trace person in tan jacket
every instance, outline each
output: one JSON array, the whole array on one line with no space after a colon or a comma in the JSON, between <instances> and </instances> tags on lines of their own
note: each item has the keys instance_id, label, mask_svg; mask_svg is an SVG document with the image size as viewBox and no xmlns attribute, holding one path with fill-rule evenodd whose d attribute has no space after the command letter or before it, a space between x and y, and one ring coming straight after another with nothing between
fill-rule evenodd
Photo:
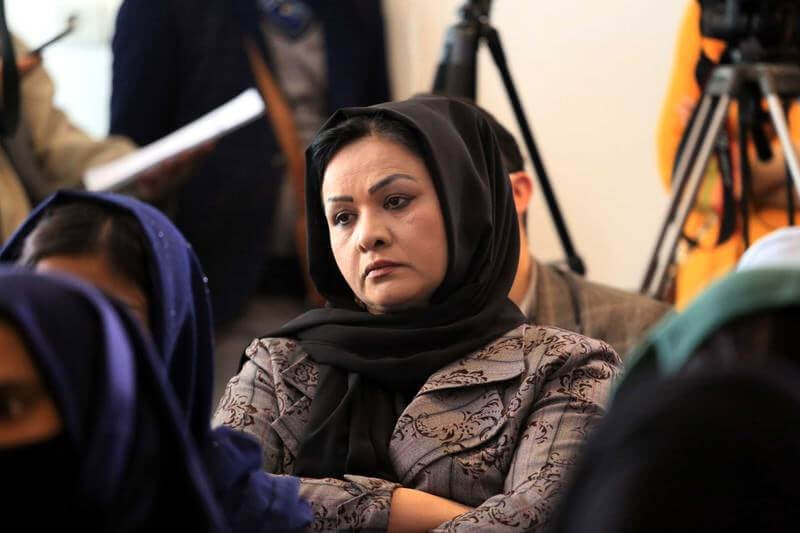
<instances>
[{"instance_id":1,"label":"person in tan jacket","mask_svg":"<svg viewBox=\"0 0 800 533\"><path fill-rule=\"evenodd\" d=\"M72 123L64 112L54 105L54 85L38 54L31 54L21 41L13 39L20 79L20 119L15 135L0 139L0 245L7 240L36 204L57 190L65 188L81 188L84 174L90 168L126 155L138 148L128 137L112 136L100 140L92 138ZM212 145L208 143L178 155L139 175L134 184L120 191L145 201L158 204L176 187L185 181L196 162L212 149Z\"/></svg>"},{"instance_id":2,"label":"person in tan jacket","mask_svg":"<svg viewBox=\"0 0 800 533\"><path fill-rule=\"evenodd\" d=\"M95 140L71 123L66 114L53 104L54 84L37 56L31 56L23 43L15 38L14 43L20 74L20 122L15 135L0 141L0 242L4 242L31 210L32 206L53 192L61 188L82 187L82 176L88 168L118 158L135 150L137 146L125 137L113 136L100 140Z\"/></svg>"}]
</instances>

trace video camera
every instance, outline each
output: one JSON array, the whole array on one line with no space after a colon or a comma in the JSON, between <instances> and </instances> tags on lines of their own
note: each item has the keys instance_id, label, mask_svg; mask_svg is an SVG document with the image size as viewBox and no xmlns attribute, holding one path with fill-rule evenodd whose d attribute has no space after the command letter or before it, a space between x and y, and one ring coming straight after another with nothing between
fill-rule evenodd
<instances>
[{"instance_id":1,"label":"video camera","mask_svg":"<svg viewBox=\"0 0 800 533\"><path fill-rule=\"evenodd\" d=\"M720 39L725 41L731 53L731 59L736 62L746 61L753 62L800 62L800 3L796 0L699 0L701 7L701 33L706 37Z\"/></svg>"}]
</instances>

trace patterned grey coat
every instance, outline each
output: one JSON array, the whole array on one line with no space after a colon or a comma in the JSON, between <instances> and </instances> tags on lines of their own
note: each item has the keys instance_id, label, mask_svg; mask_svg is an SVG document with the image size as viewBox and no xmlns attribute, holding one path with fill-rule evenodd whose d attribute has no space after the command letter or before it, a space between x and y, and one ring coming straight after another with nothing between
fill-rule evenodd
<instances>
[{"instance_id":1,"label":"patterned grey coat","mask_svg":"<svg viewBox=\"0 0 800 533\"><path fill-rule=\"evenodd\" d=\"M538 531L544 528L554 505L566 470L575 462L577 451L595 421L602 415L612 381L621 369L620 358L608 344L553 327L522 325L480 350L435 372L427 381L400 416L390 443L390 456L401 484L474 507L471 511L441 525L434 531ZM310 406L318 383L318 367L294 340L264 337L253 342L246 351L248 360L239 374L230 380L213 421L251 434L263 445L263 468L271 473L291 474L299 444L306 431ZM313 504L314 516L312 531L386 531L392 493L398 484L375 478L345 475L345 479L301 479L301 494Z\"/></svg>"}]
</instances>

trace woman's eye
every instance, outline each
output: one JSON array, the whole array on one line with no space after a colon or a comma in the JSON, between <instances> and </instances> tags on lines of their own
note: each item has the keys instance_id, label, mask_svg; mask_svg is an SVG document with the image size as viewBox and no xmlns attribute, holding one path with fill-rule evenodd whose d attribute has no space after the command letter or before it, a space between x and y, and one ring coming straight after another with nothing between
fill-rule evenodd
<instances>
[{"instance_id":1,"label":"woman's eye","mask_svg":"<svg viewBox=\"0 0 800 533\"><path fill-rule=\"evenodd\" d=\"M342 212L334 215L334 225L346 225L352 221L352 213Z\"/></svg>"},{"instance_id":2,"label":"woman's eye","mask_svg":"<svg viewBox=\"0 0 800 533\"><path fill-rule=\"evenodd\" d=\"M6 390L0 391L0 422L9 422L21 417L34 401L30 391L20 390L12 390L17 388L15 387L10 390Z\"/></svg>"},{"instance_id":3,"label":"woman's eye","mask_svg":"<svg viewBox=\"0 0 800 533\"><path fill-rule=\"evenodd\" d=\"M410 198L403 196L391 196L386 199L384 204L385 208L390 209L399 209L406 206L410 202Z\"/></svg>"}]
</instances>

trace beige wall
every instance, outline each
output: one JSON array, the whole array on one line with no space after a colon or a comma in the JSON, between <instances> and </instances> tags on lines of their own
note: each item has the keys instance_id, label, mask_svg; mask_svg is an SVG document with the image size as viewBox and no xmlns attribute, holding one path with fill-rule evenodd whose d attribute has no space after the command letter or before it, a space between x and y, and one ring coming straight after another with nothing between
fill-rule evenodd
<instances>
[{"instance_id":1,"label":"beige wall","mask_svg":"<svg viewBox=\"0 0 800 533\"><path fill-rule=\"evenodd\" d=\"M668 200L656 169L655 128L670 69L676 31L685 2L681 0L495 0L491 17L502 38L512 73L576 247L589 267L589 278L629 288L638 286ZM456 13L463 0L385 0L391 68L395 96L401 98L431 87L446 28L457 20ZM485 45L479 58L478 101L518 135L518 129L500 79ZM538 256L547 260L562 259L563 254L544 201L539 194L531 205L532 242Z\"/></svg>"}]
</instances>

